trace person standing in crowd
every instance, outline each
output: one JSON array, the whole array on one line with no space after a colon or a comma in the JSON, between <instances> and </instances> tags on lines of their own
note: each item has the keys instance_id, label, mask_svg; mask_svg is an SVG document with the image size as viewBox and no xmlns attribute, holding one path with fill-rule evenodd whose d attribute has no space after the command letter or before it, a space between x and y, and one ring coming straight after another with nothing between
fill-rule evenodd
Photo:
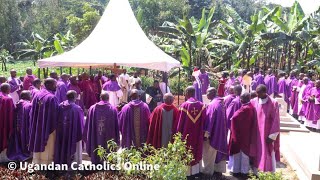
<instances>
[{"instance_id":1,"label":"person standing in crowd","mask_svg":"<svg viewBox=\"0 0 320 180\"><path fill-rule=\"evenodd\" d=\"M97 102L96 95L96 91L94 87L94 85L89 78L89 75L87 73L83 73L81 76L81 84L78 85L83 93L83 101L85 109L88 109Z\"/></svg>"},{"instance_id":2,"label":"person standing in crowd","mask_svg":"<svg viewBox=\"0 0 320 180\"><path fill-rule=\"evenodd\" d=\"M149 127L149 123L150 111L148 105L139 99L139 94L138 90L134 89L130 91L130 94L131 102L130 102L124 106L119 114L119 125L120 131L122 136L121 147L126 148L133 146L137 147L141 147L144 142L146 144Z\"/></svg>"},{"instance_id":3,"label":"person standing in crowd","mask_svg":"<svg viewBox=\"0 0 320 180\"><path fill-rule=\"evenodd\" d=\"M9 85L10 83L11 89L10 95L13 100L14 104L16 104L19 100L21 89L22 87L22 83L20 79L15 76L17 75L16 70L12 69L10 72L10 78L9 76L8 81Z\"/></svg>"},{"instance_id":4,"label":"person standing in crowd","mask_svg":"<svg viewBox=\"0 0 320 180\"><path fill-rule=\"evenodd\" d=\"M209 76L206 71L205 68L201 68L200 71L199 77L202 87L202 95L205 95L207 91L207 90L210 86Z\"/></svg>"},{"instance_id":5,"label":"person standing in crowd","mask_svg":"<svg viewBox=\"0 0 320 180\"><path fill-rule=\"evenodd\" d=\"M107 149L108 147L106 141L112 140L118 144L119 146L120 140L118 121L118 117L116 108L112 106L109 102L109 94L106 92L101 92L100 102L92 106L89 110L88 117L86 122L84 131L83 136L84 141L86 144L86 150L93 164L100 164L101 160L95 151L99 145Z\"/></svg>"},{"instance_id":6,"label":"person standing in crowd","mask_svg":"<svg viewBox=\"0 0 320 180\"><path fill-rule=\"evenodd\" d=\"M31 94L32 100L39 91L40 93L41 87L41 80L37 78L36 77L32 83L32 86L29 87L29 90Z\"/></svg>"},{"instance_id":7,"label":"person standing in crowd","mask_svg":"<svg viewBox=\"0 0 320 180\"><path fill-rule=\"evenodd\" d=\"M120 99L123 95L123 94L114 74L111 74L109 78L110 80L105 83L102 88L103 91L106 91L109 95L109 102L112 106L116 107L119 103L119 97Z\"/></svg>"},{"instance_id":8,"label":"person standing in crowd","mask_svg":"<svg viewBox=\"0 0 320 180\"><path fill-rule=\"evenodd\" d=\"M254 165L254 171L259 170L263 172L275 172L276 166L276 161L280 160L279 148L280 146L279 142L280 130L280 123L279 106L277 102L272 98L268 95L268 88L264 85L259 85L256 90L256 92L258 97L250 101L257 112L257 125L253 133L261 135L256 138L255 145L252 152L255 152Z\"/></svg>"},{"instance_id":9,"label":"person standing in crowd","mask_svg":"<svg viewBox=\"0 0 320 180\"><path fill-rule=\"evenodd\" d=\"M264 79L263 72L264 71L260 70L257 66L254 71L252 86L252 90L255 91L257 86L261 85L259 84L264 84Z\"/></svg>"},{"instance_id":10,"label":"person standing in crowd","mask_svg":"<svg viewBox=\"0 0 320 180\"><path fill-rule=\"evenodd\" d=\"M23 90L20 95L21 99L17 102L15 111L14 112L14 130L12 136L10 137L8 150L7 154L9 159L13 161L24 161L30 158L30 153L28 149L29 144L29 140L30 134L29 136L30 117L30 113L32 105L30 101L31 101L31 95L30 91Z\"/></svg>"},{"instance_id":11,"label":"person standing in crowd","mask_svg":"<svg viewBox=\"0 0 320 180\"><path fill-rule=\"evenodd\" d=\"M267 76L266 74L264 81L266 86L268 90L268 92L267 92L269 96L273 98L273 97L278 95L278 86L277 79L273 73L272 69L270 67L267 72Z\"/></svg>"},{"instance_id":12,"label":"person standing in crowd","mask_svg":"<svg viewBox=\"0 0 320 180\"><path fill-rule=\"evenodd\" d=\"M83 110L84 108L82 96L82 93L80 88L78 84L77 77L75 76L71 76L69 80L70 80L70 81L67 86L68 90L68 91L72 90L76 92L77 93L76 104L80 106Z\"/></svg>"},{"instance_id":13,"label":"person standing in crowd","mask_svg":"<svg viewBox=\"0 0 320 180\"><path fill-rule=\"evenodd\" d=\"M317 80L315 83L315 87L311 88L307 94L307 97L306 97L308 100L305 112L306 122L306 126L313 129L314 130L320 130L320 80Z\"/></svg>"},{"instance_id":14,"label":"person standing in crowd","mask_svg":"<svg viewBox=\"0 0 320 180\"><path fill-rule=\"evenodd\" d=\"M61 77L57 82L57 87L55 93L56 98L57 96L58 102L59 103L61 103L67 100L67 96L66 95L68 90L67 85L68 85L69 77L67 74L63 73L61 76Z\"/></svg>"},{"instance_id":15,"label":"person standing in crowd","mask_svg":"<svg viewBox=\"0 0 320 180\"><path fill-rule=\"evenodd\" d=\"M141 80L139 76L138 78L138 74L136 71L133 76L129 78L130 89L133 89L136 84L136 82L140 81L141 83Z\"/></svg>"},{"instance_id":16,"label":"person standing in crowd","mask_svg":"<svg viewBox=\"0 0 320 180\"><path fill-rule=\"evenodd\" d=\"M8 141L13 132L13 128L14 118L13 116L15 107L12 98L8 96L11 90L10 84L6 83L2 83L0 87L1 92L0 95L0 146L0 163L4 162L8 162L9 160L7 157L7 150L9 142Z\"/></svg>"},{"instance_id":17,"label":"person standing in crowd","mask_svg":"<svg viewBox=\"0 0 320 180\"><path fill-rule=\"evenodd\" d=\"M131 100L130 96L131 92L131 90L133 90L134 89L138 90L139 95L139 99L143 102L146 103L146 92L142 90L142 84L141 80L137 80L134 84L132 88L132 89L128 91L128 96L129 94L128 98L128 102L132 101Z\"/></svg>"},{"instance_id":18,"label":"person standing in crowd","mask_svg":"<svg viewBox=\"0 0 320 180\"><path fill-rule=\"evenodd\" d=\"M195 89L195 96L196 100L203 102L201 101L203 101L202 96L202 85L198 76L199 75L194 75L192 76L193 82L193 86Z\"/></svg>"},{"instance_id":19,"label":"person standing in crowd","mask_svg":"<svg viewBox=\"0 0 320 180\"><path fill-rule=\"evenodd\" d=\"M307 95L310 90L312 87L309 83L309 79L306 77L304 77L303 80L303 84L299 90L298 99L299 102L298 107L298 119L301 123L306 121L306 112L308 100Z\"/></svg>"},{"instance_id":20,"label":"person standing in crowd","mask_svg":"<svg viewBox=\"0 0 320 180\"><path fill-rule=\"evenodd\" d=\"M97 89L97 95L96 99L99 100L100 100L100 94L102 90L102 86L108 81L108 78L104 76L102 71L100 70L99 70L97 75L94 78L94 83Z\"/></svg>"},{"instance_id":21,"label":"person standing in crowd","mask_svg":"<svg viewBox=\"0 0 320 180\"><path fill-rule=\"evenodd\" d=\"M7 81L6 77L2 76L0 76L0 85L6 82Z\"/></svg>"},{"instance_id":22,"label":"person standing in crowd","mask_svg":"<svg viewBox=\"0 0 320 180\"><path fill-rule=\"evenodd\" d=\"M223 103L223 99L217 96L216 93L217 93L215 88L209 88L207 91L207 98L211 101L207 108L206 113L207 118L205 122L204 128L205 132L205 137L206 139L203 144L203 155L200 170L203 174L211 176L215 173L218 177L223 175L221 174L226 172L226 162L228 154L227 149L227 132L225 112L225 108Z\"/></svg>"},{"instance_id":23,"label":"person standing in crowd","mask_svg":"<svg viewBox=\"0 0 320 180\"><path fill-rule=\"evenodd\" d=\"M240 109L234 113L231 119L230 137L229 144L229 159L228 168L231 173L235 176L242 175L248 175L250 170L250 159L254 159L255 152L251 152L252 147L255 146L256 135L254 130L256 125L256 113L254 108L250 102L251 98L250 97L250 93L243 93L240 98L242 105Z\"/></svg>"},{"instance_id":24,"label":"person standing in crowd","mask_svg":"<svg viewBox=\"0 0 320 180\"><path fill-rule=\"evenodd\" d=\"M219 79L218 92L218 96L220 97L224 97L225 89L225 85L227 81L227 77L229 75L225 72L222 72L222 76L220 80Z\"/></svg>"},{"instance_id":25,"label":"person standing in crowd","mask_svg":"<svg viewBox=\"0 0 320 180\"><path fill-rule=\"evenodd\" d=\"M206 110L205 105L201 102L195 99L195 88L192 86L188 86L185 92L185 96L187 101L182 104L179 110L178 116L178 120L177 131L181 133L183 137L187 142L187 147L191 147L192 154L194 159L189 165L187 176L191 176L199 174L200 166L200 161L202 158L203 141L204 129L203 129L206 118Z\"/></svg>"},{"instance_id":26,"label":"person standing in crowd","mask_svg":"<svg viewBox=\"0 0 320 180\"><path fill-rule=\"evenodd\" d=\"M129 85L129 78L130 78L128 74L127 75L127 70L125 69L124 68L122 73L119 77L119 82L121 89L123 93L123 95L120 100L120 104L122 102L127 102L128 97Z\"/></svg>"},{"instance_id":27,"label":"person standing in crowd","mask_svg":"<svg viewBox=\"0 0 320 180\"><path fill-rule=\"evenodd\" d=\"M298 111L300 102L298 101L299 97L300 91L302 87L304 84L304 80L303 80L305 75L304 73L300 73L299 76L299 81L298 79L295 86L294 82L292 85L290 98L289 102L290 102L289 114L293 115L294 116L299 116L299 115Z\"/></svg>"},{"instance_id":28,"label":"person standing in crowd","mask_svg":"<svg viewBox=\"0 0 320 180\"><path fill-rule=\"evenodd\" d=\"M278 87L278 91L277 91L279 96L281 96L281 97L284 101L288 102L287 100L288 96L287 92L288 92L287 88L288 88L286 83L286 79L285 76L286 76L285 72L280 72L282 73L279 73Z\"/></svg>"},{"instance_id":29,"label":"person standing in crowd","mask_svg":"<svg viewBox=\"0 0 320 180\"><path fill-rule=\"evenodd\" d=\"M58 118L57 128L56 133L56 138L54 154L54 164L66 164L70 167L72 162L76 162L78 164L82 164L82 136L84 124L84 115L83 111L79 106L75 104L77 97L77 92L72 90L67 92L66 97L67 95L67 100L63 102L59 105Z\"/></svg>"},{"instance_id":30,"label":"person standing in crowd","mask_svg":"<svg viewBox=\"0 0 320 180\"><path fill-rule=\"evenodd\" d=\"M236 78L234 77L234 73L232 70L229 75L229 77L226 83L225 88L225 96L229 95L230 91L230 87L234 86Z\"/></svg>"},{"instance_id":31,"label":"person standing in crowd","mask_svg":"<svg viewBox=\"0 0 320 180\"><path fill-rule=\"evenodd\" d=\"M229 92L227 96L224 97L224 104L226 110L229 105L236 97L234 90L234 86L230 86L228 89Z\"/></svg>"},{"instance_id":32,"label":"person standing in crowd","mask_svg":"<svg viewBox=\"0 0 320 180\"><path fill-rule=\"evenodd\" d=\"M235 95L236 96L228 106L226 110L227 126L228 129L230 129L231 123L231 119L235 112L241 108L241 103L240 96L242 92L242 87L239 85L237 85L234 87Z\"/></svg>"},{"instance_id":33,"label":"person standing in crowd","mask_svg":"<svg viewBox=\"0 0 320 180\"><path fill-rule=\"evenodd\" d=\"M54 151L56 136L56 130L58 119L58 115L59 105L58 100L55 96L56 84L56 79L49 78L44 81L45 88L40 91L34 98L32 102L32 106L30 114L30 129L29 150L33 155L33 163L38 164L45 164L47 165L53 162L54 158Z\"/></svg>"},{"instance_id":34,"label":"person standing in crowd","mask_svg":"<svg viewBox=\"0 0 320 180\"><path fill-rule=\"evenodd\" d=\"M155 80L153 84L153 86L147 88L146 92L150 97L151 100L149 100L149 104L148 105L151 112L153 112L153 111L158 105L160 103L163 101L163 96L161 90L159 86L159 81Z\"/></svg>"},{"instance_id":35,"label":"person standing in crowd","mask_svg":"<svg viewBox=\"0 0 320 180\"><path fill-rule=\"evenodd\" d=\"M24 77L23 86L23 90L29 90L30 86L32 86L32 83L36 77L36 76L32 74L32 70L29 66L26 70L26 76Z\"/></svg>"},{"instance_id":36,"label":"person standing in crowd","mask_svg":"<svg viewBox=\"0 0 320 180\"><path fill-rule=\"evenodd\" d=\"M178 110L173 104L174 100L174 96L172 94L168 93L164 95L164 103L157 107L155 109L152 113L149 120L150 124L149 129L147 141L147 144L150 144L156 148L167 147L173 136L176 130Z\"/></svg>"}]
</instances>

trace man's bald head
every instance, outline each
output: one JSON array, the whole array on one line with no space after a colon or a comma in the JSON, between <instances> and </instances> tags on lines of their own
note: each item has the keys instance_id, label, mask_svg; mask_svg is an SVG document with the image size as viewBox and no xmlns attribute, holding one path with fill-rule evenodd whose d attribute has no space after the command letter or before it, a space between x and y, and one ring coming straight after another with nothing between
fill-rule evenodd
<instances>
[{"instance_id":1,"label":"man's bald head","mask_svg":"<svg viewBox=\"0 0 320 180\"><path fill-rule=\"evenodd\" d=\"M188 86L185 91L185 95L186 99L193 98L195 97L195 88L192 86Z\"/></svg>"},{"instance_id":2,"label":"man's bald head","mask_svg":"<svg viewBox=\"0 0 320 180\"><path fill-rule=\"evenodd\" d=\"M246 93L248 92L245 93L240 96L241 103L244 104L249 103L251 98L251 97L250 93Z\"/></svg>"},{"instance_id":3,"label":"man's bald head","mask_svg":"<svg viewBox=\"0 0 320 180\"><path fill-rule=\"evenodd\" d=\"M68 101L75 102L76 102L77 96L78 96L76 91L72 90L69 90L66 95Z\"/></svg>"},{"instance_id":4,"label":"man's bald head","mask_svg":"<svg viewBox=\"0 0 320 180\"><path fill-rule=\"evenodd\" d=\"M106 92L102 92L100 96L100 99L103 101L109 101L109 94Z\"/></svg>"},{"instance_id":5,"label":"man's bald head","mask_svg":"<svg viewBox=\"0 0 320 180\"><path fill-rule=\"evenodd\" d=\"M2 93L8 95L10 93L11 87L8 83L3 83L2 85L1 83L0 89Z\"/></svg>"},{"instance_id":6,"label":"man's bald head","mask_svg":"<svg viewBox=\"0 0 320 180\"><path fill-rule=\"evenodd\" d=\"M69 76L68 74L64 73L61 75L61 79L65 81L68 80Z\"/></svg>"},{"instance_id":7,"label":"man's bald head","mask_svg":"<svg viewBox=\"0 0 320 180\"><path fill-rule=\"evenodd\" d=\"M217 92L215 88L211 87L207 90L207 98L210 100L214 99L216 96Z\"/></svg>"},{"instance_id":8,"label":"man's bald head","mask_svg":"<svg viewBox=\"0 0 320 180\"><path fill-rule=\"evenodd\" d=\"M228 90L229 95L230 94L234 94L234 86L230 86Z\"/></svg>"},{"instance_id":9,"label":"man's bald head","mask_svg":"<svg viewBox=\"0 0 320 180\"><path fill-rule=\"evenodd\" d=\"M31 100L31 92L27 90L25 90L21 92L20 97L22 100L32 101Z\"/></svg>"},{"instance_id":10,"label":"man's bald head","mask_svg":"<svg viewBox=\"0 0 320 180\"><path fill-rule=\"evenodd\" d=\"M54 91L56 90L56 80L52 78L48 78L44 80L44 84L45 88L49 90Z\"/></svg>"},{"instance_id":11,"label":"man's bald head","mask_svg":"<svg viewBox=\"0 0 320 180\"><path fill-rule=\"evenodd\" d=\"M10 72L11 77L14 78L16 77L17 73L15 69L11 69Z\"/></svg>"},{"instance_id":12,"label":"man's bald head","mask_svg":"<svg viewBox=\"0 0 320 180\"><path fill-rule=\"evenodd\" d=\"M140 95L139 96L139 91L136 89L132 89L130 93L130 98L131 100L135 100L139 99Z\"/></svg>"},{"instance_id":13,"label":"man's bald head","mask_svg":"<svg viewBox=\"0 0 320 180\"><path fill-rule=\"evenodd\" d=\"M236 96L240 96L242 92L242 86L241 85L238 85L234 86L234 91Z\"/></svg>"},{"instance_id":14,"label":"man's bald head","mask_svg":"<svg viewBox=\"0 0 320 180\"><path fill-rule=\"evenodd\" d=\"M264 99L268 96L267 93L267 87L265 85L261 84L256 88L256 91L258 98L263 99Z\"/></svg>"},{"instance_id":15,"label":"man's bald head","mask_svg":"<svg viewBox=\"0 0 320 180\"><path fill-rule=\"evenodd\" d=\"M37 88L40 89L41 85L41 80L37 78L32 81L32 85Z\"/></svg>"},{"instance_id":16,"label":"man's bald head","mask_svg":"<svg viewBox=\"0 0 320 180\"><path fill-rule=\"evenodd\" d=\"M171 93L167 93L163 96L164 102L164 103L168 105L172 105L174 101L174 97Z\"/></svg>"}]
</instances>

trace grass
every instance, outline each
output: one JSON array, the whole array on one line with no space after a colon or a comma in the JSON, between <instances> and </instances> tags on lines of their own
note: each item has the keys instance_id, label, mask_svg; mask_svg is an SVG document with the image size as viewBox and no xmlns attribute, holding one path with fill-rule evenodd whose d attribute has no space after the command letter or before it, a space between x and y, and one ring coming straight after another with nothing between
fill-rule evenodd
<instances>
[{"instance_id":1,"label":"grass","mask_svg":"<svg viewBox=\"0 0 320 180\"><path fill-rule=\"evenodd\" d=\"M12 61L7 63L7 71L2 71L2 69L0 69L0 76L10 77L10 71L11 69L15 69L17 72L17 77L21 77L25 76L26 67L27 68L29 67L33 69L33 74L34 74L39 77L38 70L37 62L35 67L34 64L32 60L19 60L17 61ZM78 71L81 72L83 71L82 68L78 69L79 68L71 68L72 72L73 76L74 75L78 74ZM48 68L49 72L54 71L60 74L60 68L58 67L56 68ZM69 74L69 68L62 68L62 73L66 73ZM44 76L43 71L44 70L40 69L40 77L43 78ZM89 69L84 69L84 71L89 72Z\"/></svg>"}]
</instances>

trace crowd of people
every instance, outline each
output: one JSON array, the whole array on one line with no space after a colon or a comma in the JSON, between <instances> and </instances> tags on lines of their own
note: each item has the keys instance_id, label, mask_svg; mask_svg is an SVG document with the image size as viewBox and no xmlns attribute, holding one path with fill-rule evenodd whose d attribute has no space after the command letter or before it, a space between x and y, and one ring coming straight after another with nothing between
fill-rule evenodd
<instances>
[{"instance_id":1,"label":"crowd of people","mask_svg":"<svg viewBox=\"0 0 320 180\"><path fill-rule=\"evenodd\" d=\"M275 172L276 162L280 160L280 124L279 105L275 97L283 98L289 105L288 111L296 116L310 128L320 129L320 80L313 81L311 72L306 75L301 73L296 77L297 72L291 72L288 78L282 72L277 78L269 68L266 75L258 68L253 73L243 70L236 79L233 72L223 72L217 89L210 87L210 78L204 69L196 70L193 74L194 84L185 89L185 102L179 107L174 106L174 97L170 92L165 79L160 83L155 79L153 86L149 87L144 91L141 87L142 83L136 72L131 78L124 69L119 76L111 74L107 78L100 70L95 77L84 73L76 77L63 74L59 77L56 72L51 72L50 77L42 81L32 74L32 70L28 67L25 78L16 78L16 71L12 68L9 79L0 76L0 140L0 162L13 161L24 161L31 158L33 163L40 164L56 163L69 165L73 162L81 163L83 151L87 152L93 164L98 164L102 162L95 151L98 145L108 149L107 140L114 140L121 148L134 147L141 147L145 142L157 148L166 147L175 133L180 132L185 140L193 155L193 160L189 166L187 176L192 177L202 174L210 176L214 174L218 176L225 172L227 167L235 176L245 176L250 172L264 171Z\"/></svg>"}]
</instances>

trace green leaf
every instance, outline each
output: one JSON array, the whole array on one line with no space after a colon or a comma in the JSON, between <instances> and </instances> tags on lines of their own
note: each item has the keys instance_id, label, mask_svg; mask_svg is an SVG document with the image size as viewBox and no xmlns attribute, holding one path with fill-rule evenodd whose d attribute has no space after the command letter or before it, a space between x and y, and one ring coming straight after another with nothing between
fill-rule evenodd
<instances>
[{"instance_id":1,"label":"green leaf","mask_svg":"<svg viewBox=\"0 0 320 180\"><path fill-rule=\"evenodd\" d=\"M183 66L187 66L188 68L190 61L190 56L188 50L184 47L180 50L180 54L182 63Z\"/></svg>"},{"instance_id":2,"label":"green leaf","mask_svg":"<svg viewBox=\"0 0 320 180\"><path fill-rule=\"evenodd\" d=\"M61 54L65 52L64 51L61 45L59 40L55 40L54 43L55 50L59 53L57 54Z\"/></svg>"}]
</instances>

